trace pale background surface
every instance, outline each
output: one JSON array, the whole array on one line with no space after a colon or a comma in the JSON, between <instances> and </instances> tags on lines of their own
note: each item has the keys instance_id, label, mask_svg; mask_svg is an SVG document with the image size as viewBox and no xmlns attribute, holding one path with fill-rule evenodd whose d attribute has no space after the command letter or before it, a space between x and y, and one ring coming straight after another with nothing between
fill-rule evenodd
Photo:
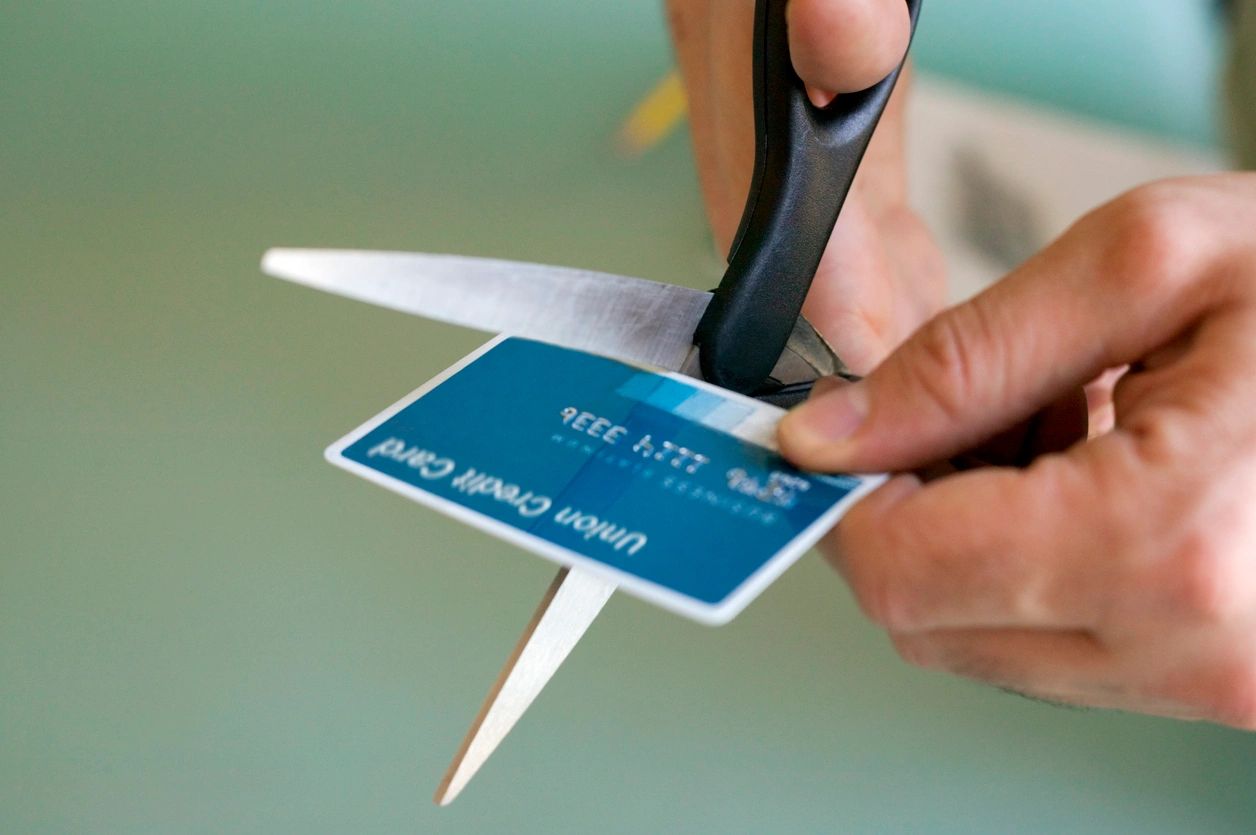
<instances>
[{"instance_id":1,"label":"pale background surface","mask_svg":"<svg viewBox=\"0 0 1256 835\"><path fill-rule=\"evenodd\" d=\"M437 811L428 798L484 692L551 575L551 567L324 465L322 446L476 346L477 336L261 279L255 261L271 243L451 251L562 263L708 286L711 266L687 146L678 137L638 164L615 161L607 140L622 112L670 63L655 3L506 2L21 2L0 7L0 646L0 830L8 832L883 832L1244 832L1256 817L1256 739L1219 728L1054 709L902 666L817 557L807 558L729 628L703 629L627 599L616 599L502 750L453 808ZM1148 2L1132 17L1124 1L1017 4L956 0L927 8L921 34L923 62L967 78L999 76L1016 55L1019 90L1184 137L1207 137L1208 30L1196 5Z\"/></svg>"}]
</instances>

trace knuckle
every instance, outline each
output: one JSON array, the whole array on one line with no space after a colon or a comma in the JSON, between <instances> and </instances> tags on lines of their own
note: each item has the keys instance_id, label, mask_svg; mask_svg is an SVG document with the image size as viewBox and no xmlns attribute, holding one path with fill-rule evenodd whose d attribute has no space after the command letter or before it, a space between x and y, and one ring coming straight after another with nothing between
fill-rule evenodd
<instances>
[{"instance_id":1,"label":"knuckle","mask_svg":"<svg viewBox=\"0 0 1256 835\"><path fill-rule=\"evenodd\" d=\"M969 401L977 390L980 376L989 372L980 367L980 361L972 346L985 344L989 329L983 309L975 300L930 320L915 337L915 358L904 366L912 376L913 387L922 391L929 402L948 421L959 421L967 414Z\"/></svg>"},{"instance_id":2,"label":"knuckle","mask_svg":"<svg viewBox=\"0 0 1256 835\"><path fill-rule=\"evenodd\" d=\"M1161 470L1178 471L1184 461L1190 461L1193 450L1198 449L1198 442L1189 431L1184 431L1179 414L1165 410L1147 409L1132 415L1125 420L1125 427L1134 440L1139 457L1149 466ZM1115 397L1117 409L1135 410L1139 404L1140 399L1154 395L1155 382L1140 380L1136 378L1126 381Z\"/></svg>"},{"instance_id":3,"label":"knuckle","mask_svg":"<svg viewBox=\"0 0 1256 835\"><path fill-rule=\"evenodd\" d=\"M1195 367L1190 378L1180 374L1167 394L1162 380L1154 379L1155 371L1144 379L1135 379L1117 393L1114 402L1126 436L1131 442L1135 460L1149 474L1155 474L1157 489L1164 497L1180 504L1165 507L1178 509L1168 520L1178 524L1191 520L1191 512L1202 510L1203 498L1208 495L1221 496L1216 487L1220 482L1241 479L1250 459L1256 462L1248 437L1256 433L1256 423L1236 409L1225 409L1218 405L1215 389L1210 387L1208 371Z\"/></svg>"},{"instance_id":4,"label":"knuckle","mask_svg":"<svg viewBox=\"0 0 1256 835\"><path fill-rule=\"evenodd\" d=\"M1186 189L1170 180L1138 187L1106 206L1093 217L1107 228L1106 244L1100 251L1099 280L1115 285L1117 289L1133 294L1164 291L1185 281L1193 274L1192 265L1198 255L1201 235L1206 235L1199 212Z\"/></svg>"},{"instance_id":5,"label":"knuckle","mask_svg":"<svg viewBox=\"0 0 1256 835\"><path fill-rule=\"evenodd\" d=\"M1178 547L1172 560L1168 580L1171 585L1170 595L1179 613L1192 622L1221 625L1231 623L1244 616L1249 604L1248 577L1216 533L1198 531L1189 535L1184 543Z\"/></svg>"}]
</instances>

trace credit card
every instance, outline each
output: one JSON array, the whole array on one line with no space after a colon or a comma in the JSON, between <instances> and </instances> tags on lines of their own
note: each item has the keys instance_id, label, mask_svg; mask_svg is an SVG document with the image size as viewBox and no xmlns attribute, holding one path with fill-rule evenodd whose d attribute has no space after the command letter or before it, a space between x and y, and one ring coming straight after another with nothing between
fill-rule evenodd
<instances>
[{"instance_id":1,"label":"credit card","mask_svg":"<svg viewBox=\"0 0 1256 835\"><path fill-rule=\"evenodd\" d=\"M326 456L332 463L555 562L598 573L631 594L706 624L728 622L831 528L850 505L881 482L885 476L818 475L797 470L771 449L780 409L680 375L659 373L591 354L519 338L500 336L328 448Z\"/></svg>"}]
</instances>

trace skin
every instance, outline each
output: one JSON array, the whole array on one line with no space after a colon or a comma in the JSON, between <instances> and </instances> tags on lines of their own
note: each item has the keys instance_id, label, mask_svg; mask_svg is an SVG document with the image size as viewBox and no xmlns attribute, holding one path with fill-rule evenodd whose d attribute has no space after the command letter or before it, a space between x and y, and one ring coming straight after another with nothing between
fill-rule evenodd
<instances>
[{"instance_id":1,"label":"skin","mask_svg":"<svg viewBox=\"0 0 1256 835\"><path fill-rule=\"evenodd\" d=\"M818 275L808 317L872 372L858 385L828 384L780 423L781 450L801 467L819 470L911 472L981 446L1022 466L984 466L931 479L901 474L850 511L824 548L866 614L886 631L903 659L1057 702L1256 728L1256 236L1256 174L1235 173L1146 184L1082 218L1056 242L972 301L937 314L941 268L926 234L905 204L901 184L901 102L887 114ZM671 9L680 60L692 96L700 175L718 241L735 228L748 171L744 55L750 2L673 0ZM902 54L898 0L794 0L790 21L795 66L817 100L876 81ZM1091 431L1082 431L1069 404L1089 384Z\"/></svg>"}]
</instances>

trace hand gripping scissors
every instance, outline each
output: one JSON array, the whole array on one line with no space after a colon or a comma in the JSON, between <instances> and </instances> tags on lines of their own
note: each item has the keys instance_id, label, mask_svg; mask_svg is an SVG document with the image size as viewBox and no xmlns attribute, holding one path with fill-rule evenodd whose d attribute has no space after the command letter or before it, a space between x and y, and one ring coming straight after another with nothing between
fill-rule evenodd
<instances>
[{"instance_id":1,"label":"hand gripping scissors","mask_svg":"<svg viewBox=\"0 0 1256 835\"><path fill-rule=\"evenodd\" d=\"M902 68L865 91L838 96L827 108L814 107L793 68L788 47L786 0L756 0L753 69L756 154L752 184L725 273L717 289L710 293L633 278L565 268L457 256L339 250L271 249L261 264L267 274L362 301L475 329L530 338L689 375L784 407L804 400L816 378L834 375L854 379L850 371L799 312L860 162ZM435 795L442 806L457 796L557 670L615 590L611 582L585 570L564 568L558 572L491 690ZM906 0L914 32L921 0Z\"/></svg>"}]
</instances>

